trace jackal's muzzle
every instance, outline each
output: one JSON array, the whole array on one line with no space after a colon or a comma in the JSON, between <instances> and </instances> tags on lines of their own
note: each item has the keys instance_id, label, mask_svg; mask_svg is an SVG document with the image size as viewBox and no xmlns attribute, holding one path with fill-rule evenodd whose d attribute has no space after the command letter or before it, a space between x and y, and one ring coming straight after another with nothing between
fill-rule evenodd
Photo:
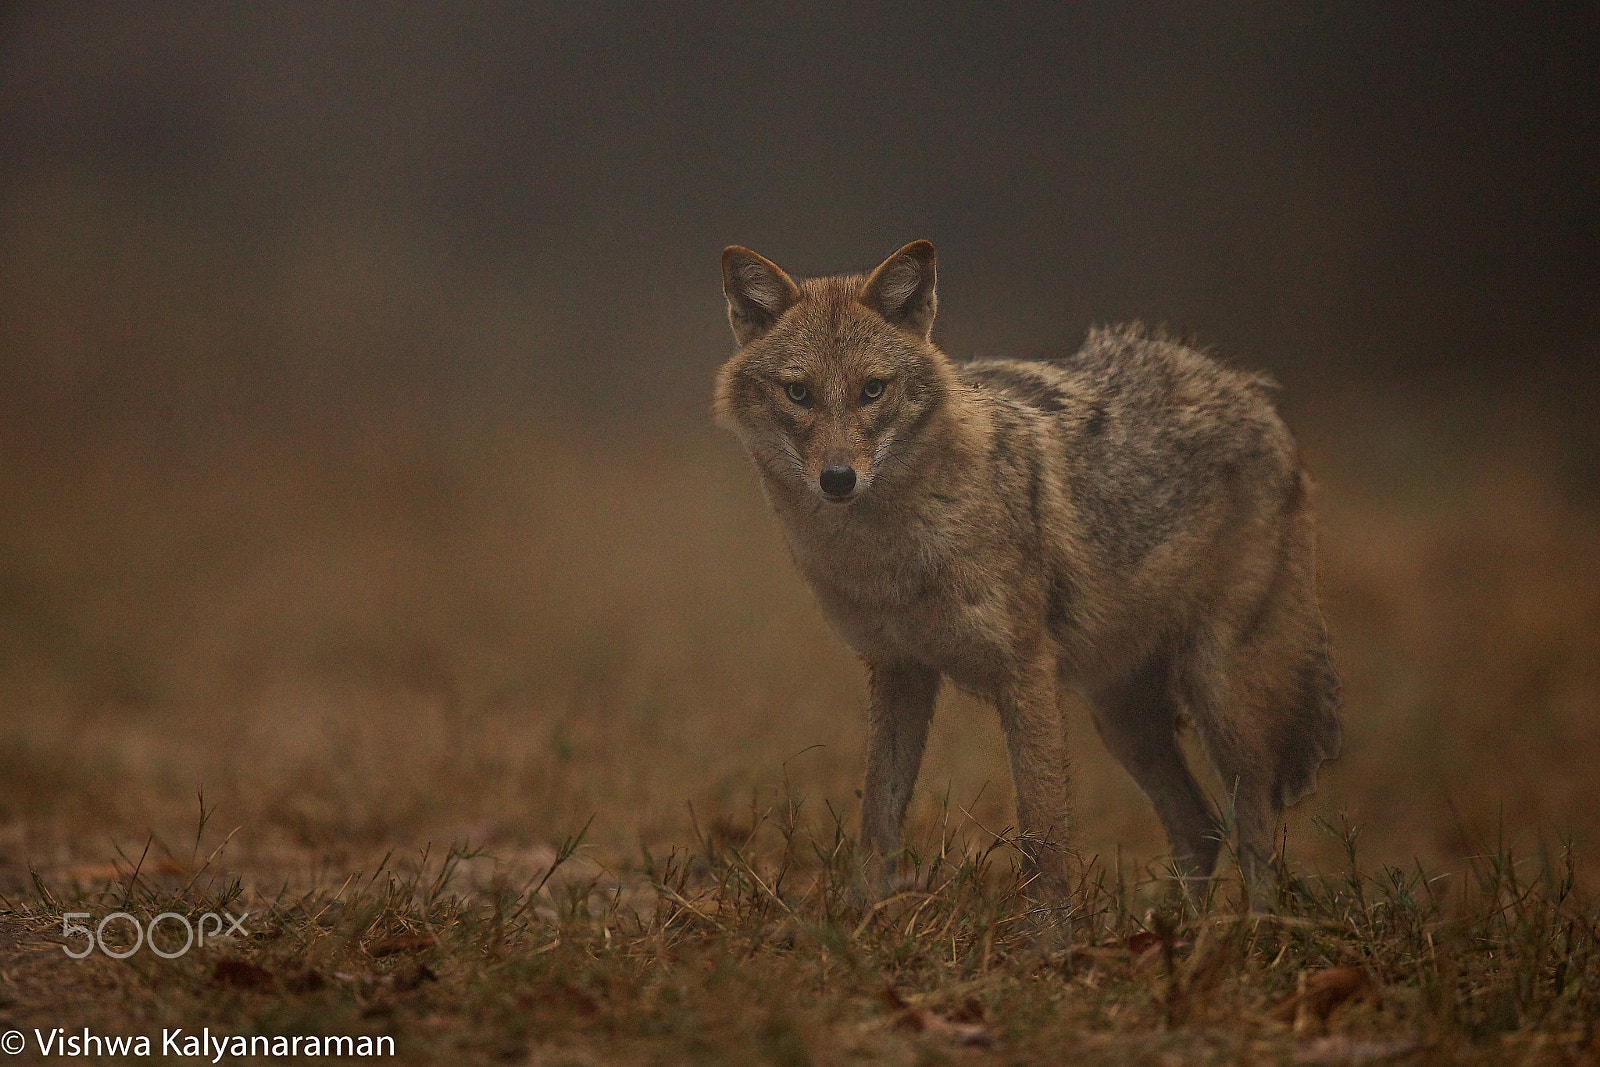
<instances>
[{"instance_id":1,"label":"jackal's muzzle","mask_svg":"<svg viewBox=\"0 0 1600 1067\"><path fill-rule=\"evenodd\" d=\"M824 495L830 500L840 502L846 501L854 494L857 483L857 477L853 466L833 465L825 468L820 472L819 485Z\"/></svg>"}]
</instances>

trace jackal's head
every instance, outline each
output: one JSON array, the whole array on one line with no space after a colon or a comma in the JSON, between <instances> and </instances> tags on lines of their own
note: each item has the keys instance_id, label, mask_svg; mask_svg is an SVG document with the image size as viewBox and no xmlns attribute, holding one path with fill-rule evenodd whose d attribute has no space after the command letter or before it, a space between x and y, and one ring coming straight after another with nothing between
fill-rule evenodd
<instances>
[{"instance_id":1,"label":"jackal's head","mask_svg":"<svg viewBox=\"0 0 1600 1067\"><path fill-rule=\"evenodd\" d=\"M719 371L714 406L718 423L734 430L774 487L840 505L891 494L894 488L915 476L926 430L947 399L952 380L950 363L929 340L936 307L934 246L926 240L905 245L870 274L794 281L776 265L744 247L732 246L722 252L723 278L730 323L740 349Z\"/></svg>"}]
</instances>

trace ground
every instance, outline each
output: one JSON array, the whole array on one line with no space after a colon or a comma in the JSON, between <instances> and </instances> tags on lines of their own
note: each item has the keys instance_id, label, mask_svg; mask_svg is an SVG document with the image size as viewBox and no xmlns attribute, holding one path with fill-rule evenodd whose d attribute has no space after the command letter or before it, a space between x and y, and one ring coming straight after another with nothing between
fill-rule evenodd
<instances>
[{"instance_id":1,"label":"ground","mask_svg":"<svg viewBox=\"0 0 1600 1067\"><path fill-rule=\"evenodd\" d=\"M1231 880L1197 908L1172 893L1152 812L1072 704L1077 889L1068 902L1031 901L1014 868L1009 788L994 710L957 695L942 700L913 811L904 890L872 907L852 875L866 680L807 599L738 447L701 426L604 432L545 413L472 423L333 425L210 443L5 428L8 452L31 462L0 468L0 702L0 1027L26 1036L135 1035L187 1034L393 1036L398 1059L416 1063L945 1062L1575 1062L1594 1057L1600 742L1591 729L1600 690L1600 514L1561 448L1524 425L1485 434L1474 410L1393 410L1369 396L1289 411L1318 486L1324 599L1346 688L1344 753L1286 824L1284 877L1271 912L1240 912ZM243 929L167 960L145 945L125 959L65 954L62 921L95 923L119 909L139 918L244 914ZM133 930L120 918L105 927L106 947L122 952ZM156 944L176 952L182 924L165 919Z\"/></svg>"}]
</instances>

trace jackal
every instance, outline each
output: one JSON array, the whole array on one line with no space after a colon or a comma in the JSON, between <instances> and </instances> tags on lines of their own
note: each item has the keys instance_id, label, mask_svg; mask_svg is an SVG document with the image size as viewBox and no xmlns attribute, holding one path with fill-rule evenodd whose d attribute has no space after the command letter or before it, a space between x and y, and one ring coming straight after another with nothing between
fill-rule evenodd
<instances>
[{"instance_id":1,"label":"jackal","mask_svg":"<svg viewBox=\"0 0 1600 1067\"><path fill-rule=\"evenodd\" d=\"M1081 691L1104 742L1153 802L1180 872L1196 880L1211 873L1230 820L1244 874L1253 883L1270 862L1279 812L1313 789L1318 766L1339 753L1338 688L1315 590L1313 521L1295 443L1264 394L1266 383L1138 326L1092 330L1077 353L1060 359L954 362L930 341L936 306L934 247L917 240L869 273L797 281L748 248L728 247L721 258L729 318L739 349L718 372L714 405L717 421L740 436L785 531L794 560L833 627L870 667L870 698L860 840L880 882L890 877L941 679L996 702L1006 739L1024 851L1055 892L1063 887L1068 767L1058 688ZM1228 821L1218 817L1185 761L1176 733L1181 716L1188 716L1227 791Z\"/></svg>"}]
</instances>

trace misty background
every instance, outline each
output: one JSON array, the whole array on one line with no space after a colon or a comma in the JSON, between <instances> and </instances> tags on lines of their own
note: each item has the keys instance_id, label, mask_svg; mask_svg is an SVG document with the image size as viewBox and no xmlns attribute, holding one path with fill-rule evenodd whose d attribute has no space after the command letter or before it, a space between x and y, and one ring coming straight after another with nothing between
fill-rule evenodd
<instances>
[{"instance_id":1,"label":"misty background","mask_svg":"<svg viewBox=\"0 0 1600 1067\"><path fill-rule=\"evenodd\" d=\"M858 771L861 676L800 589L734 443L708 426L711 371L731 351L717 261L724 244L746 244L799 275L868 269L909 239L929 237L940 250L939 342L957 358L1065 353L1091 324L1137 318L1166 325L1284 383L1283 404L1323 485L1324 583L1348 688L1346 758L1325 803L1380 822L1424 803L1440 824L1394 847L1459 853L1464 826L1506 804L1528 828L1588 826L1600 804L1589 770L1600 677L1593 486L1600 477L1600 10L1592 4L1329 4L737 5L691 4L8 4L0 13L0 706L11 840L36 849L41 820L131 826L205 783L303 842L395 831L469 776L481 794L451 819L495 819L488 832L547 837L600 806L669 827L686 792L725 803L795 750L827 741L815 779L844 796ZM1149 842L1153 820L1118 771L1090 772L1088 811L1114 832ZM996 738L987 736L972 781L995 776ZM929 773L968 774L956 741ZM1438 757L1421 772L1404 761L1421 745ZM1110 763L1085 734L1081 763Z\"/></svg>"},{"instance_id":2,"label":"misty background","mask_svg":"<svg viewBox=\"0 0 1600 1067\"><path fill-rule=\"evenodd\" d=\"M1286 4L789 5L205 5L14 4L0 25L0 147L6 254L7 393L36 405L122 391L159 372L220 379L194 406L250 413L337 384L359 395L405 382L429 403L487 393L659 412L702 400L708 371L729 347L721 319L717 252L729 242L750 245L799 274L864 269L915 236L933 239L941 251L942 339L953 354L1030 355L1075 346L1086 324L1134 317L1165 322L1291 379L1319 373L1358 379L1585 373L1594 362L1600 279L1600 16L1591 5ZM216 336L177 369L130 336L47 353L14 331L56 279L78 283L83 333L131 286L164 287L174 315L206 300L253 322L249 336ZM318 336L312 319L345 316L375 336L359 349Z\"/></svg>"}]
</instances>

